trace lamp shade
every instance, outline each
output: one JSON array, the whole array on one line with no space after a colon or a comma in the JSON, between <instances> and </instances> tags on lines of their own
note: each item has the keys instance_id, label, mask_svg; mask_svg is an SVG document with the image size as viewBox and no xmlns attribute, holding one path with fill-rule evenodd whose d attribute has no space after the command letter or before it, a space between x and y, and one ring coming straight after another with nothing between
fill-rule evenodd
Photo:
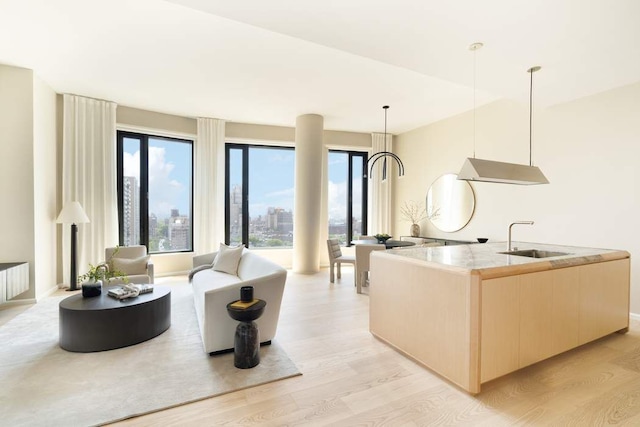
<instances>
[{"instance_id":1,"label":"lamp shade","mask_svg":"<svg viewBox=\"0 0 640 427\"><path fill-rule=\"evenodd\" d=\"M467 158L460 171L457 179L462 180L524 185L547 184L550 183L538 167L533 166L473 158Z\"/></svg>"},{"instance_id":2,"label":"lamp shade","mask_svg":"<svg viewBox=\"0 0 640 427\"><path fill-rule=\"evenodd\" d=\"M90 221L79 202L75 201L66 204L60 213L57 218L56 223L70 224L89 223Z\"/></svg>"}]
</instances>

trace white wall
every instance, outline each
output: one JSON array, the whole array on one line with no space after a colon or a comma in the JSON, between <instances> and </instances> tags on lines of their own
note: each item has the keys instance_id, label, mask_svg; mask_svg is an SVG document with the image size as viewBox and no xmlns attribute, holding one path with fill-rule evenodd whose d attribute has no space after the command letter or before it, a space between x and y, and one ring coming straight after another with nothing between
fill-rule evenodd
<instances>
[{"instance_id":1,"label":"white wall","mask_svg":"<svg viewBox=\"0 0 640 427\"><path fill-rule=\"evenodd\" d=\"M34 279L34 185L33 108L33 74L31 70L8 66L0 65L0 163L0 197L2 204L0 211L0 235L2 239L0 246L0 262L10 262L27 261L30 265L30 290L22 294L17 298L35 298Z\"/></svg>"},{"instance_id":2,"label":"white wall","mask_svg":"<svg viewBox=\"0 0 640 427\"><path fill-rule=\"evenodd\" d=\"M477 201L475 214L468 226L459 232L451 233L440 232L427 222L422 223L423 235L469 240L484 236L493 241L506 241L509 222L516 220L534 220L536 225L514 228L514 240L628 250L632 256L632 279L631 312L640 313L640 264L636 256L640 253L638 217L640 206L638 160L640 156L640 82L570 102L534 112L533 163L540 167L550 181L549 185L527 186L481 183L473 183ZM399 217L397 208L407 199L424 201L429 185L442 173L457 173L465 158L473 155L472 111L398 136L394 148L405 164L406 176L394 182L395 190L394 235L407 235L410 224ZM528 104L520 104L510 101L498 101L476 110L476 157L509 162L528 163Z\"/></svg>"},{"instance_id":3,"label":"white wall","mask_svg":"<svg viewBox=\"0 0 640 427\"><path fill-rule=\"evenodd\" d=\"M56 271L57 267L56 219L57 215L56 200L56 178L57 174L56 161L56 93L38 77L34 75L33 84L33 125L34 133L33 137L34 211L34 244L35 256L35 297L39 298L57 289Z\"/></svg>"}]
</instances>

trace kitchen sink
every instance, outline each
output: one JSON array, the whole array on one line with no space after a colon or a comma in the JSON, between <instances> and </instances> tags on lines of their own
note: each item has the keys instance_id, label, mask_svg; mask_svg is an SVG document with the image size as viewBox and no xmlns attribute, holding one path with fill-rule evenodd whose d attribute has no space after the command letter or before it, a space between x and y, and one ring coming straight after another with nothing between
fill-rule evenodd
<instances>
[{"instance_id":1,"label":"kitchen sink","mask_svg":"<svg viewBox=\"0 0 640 427\"><path fill-rule=\"evenodd\" d=\"M523 250L516 250L501 252L498 253L503 254L519 256L534 258L545 258L561 256L570 255L570 253L551 251L532 249L525 249Z\"/></svg>"}]
</instances>

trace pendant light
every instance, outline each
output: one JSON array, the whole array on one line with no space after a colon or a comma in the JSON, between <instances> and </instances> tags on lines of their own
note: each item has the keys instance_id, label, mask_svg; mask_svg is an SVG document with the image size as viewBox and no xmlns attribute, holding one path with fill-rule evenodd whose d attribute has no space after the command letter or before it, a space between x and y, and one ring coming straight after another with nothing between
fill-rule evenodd
<instances>
[{"instance_id":1,"label":"pendant light","mask_svg":"<svg viewBox=\"0 0 640 427\"><path fill-rule=\"evenodd\" d=\"M373 169L375 164L378 160L383 159L382 178L382 182L386 182L387 172L387 157L390 157L395 160L398 166L399 176L400 177L404 176L404 166L399 156L391 152L387 151L387 112L390 106L383 106L385 118L384 125L384 151L378 152L372 155L368 160L365 169L365 179L367 175L368 170L368 177L371 178L373 174Z\"/></svg>"},{"instance_id":2,"label":"pendant light","mask_svg":"<svg viewBox=\"0 0 640 427\"><path fill-rule=\"evenodd\" d=\"M501 162L491 160L479 159L475 158L475 72L475 51L482 47L482 43L474 43L468 48L474 52L474 110L473 114L474 126L474 149L473 158L467 158L464 163L458 175L459 180L525 185L544 184L548 184L549 182L540 169L532 164L532 99L533 73L540 70L542 67L536 66L531 68L527 71L530 75L529 130L529 155L530 153L529 165Z\"/></svg>"}]
</instances>

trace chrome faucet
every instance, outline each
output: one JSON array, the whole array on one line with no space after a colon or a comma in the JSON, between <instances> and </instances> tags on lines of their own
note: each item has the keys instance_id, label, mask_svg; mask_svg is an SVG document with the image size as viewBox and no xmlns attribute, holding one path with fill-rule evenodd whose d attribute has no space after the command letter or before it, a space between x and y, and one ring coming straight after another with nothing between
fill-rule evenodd
<instances>
[{"instance_id":1,"label":"chrome faucet","mask_svg":"<svg viewBox=\"0 0 640 427\"><path fill-rule=\"evenodd\" d=\"M512 229L513 225L519 224L528 225L532 225L535 223L532 221L517 221L515 222L514 222L509 225L508 234L508 251L512 251ZM518 248L514 248L515 251Z\"/></svg>"}]
</instances>

